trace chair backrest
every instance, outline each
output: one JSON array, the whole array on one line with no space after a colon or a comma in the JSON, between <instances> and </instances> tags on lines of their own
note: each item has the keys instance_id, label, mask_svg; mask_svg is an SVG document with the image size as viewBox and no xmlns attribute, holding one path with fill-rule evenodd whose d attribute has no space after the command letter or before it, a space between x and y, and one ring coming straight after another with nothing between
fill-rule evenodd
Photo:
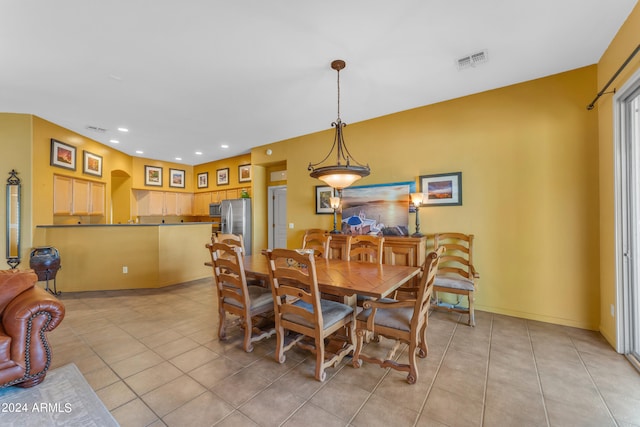
<instances>
[{"instance_id":1,"label":"chair backrest","mask_svg":"<svg viewBox=\"0 0 640 427\"><path fill-rule=\"evenodd\" d=\"M213 236L213 243L224 243L231 246L236 246L241 248L243 254L245 253L244 242L242 236L237 235L228 233L215 233Z\"/></svg>"},{"instance_id":2,"label":"chair backrest","mask_svg":"<svg viewBox=\"0 0 640 427\"><path fill-rule=\"evenodd\" d=\"M356 235L347 240L347 259L350 260L382 264L383 258L383 253L384 237L368 235Z\"/></svg>"},{"instance_id":3,"label":"chair backrest","mask_svg":"<svg viewBox=\"0 0 640 427\"><path fill-rule=\"evenodd\" d=\"M283 327L287 329L287 323L283 316L289 314L304 319L307 324L312 325L305 334L314 336L314 330L323 332L323 322L315 263L315 257L309 253L301 254L295 250L283 249L275 249L264 252L268 260L272 292L274 299L274 313L280 320ZM303 304L313 310L304 309ZM296 322L299 328L300 322Z\"/></svg>"},{"instance_id":4,"label":"chair backrest","mask_svg":"<svg viewBox=\"0 0 640 427\"><path fill-rule=\"evenodd\" d=\"M230 299L234 300L244 308L249 311L250 303L247 282L243 262L243 255L242 249L238 246L234 246L223 243L215 243L206 245L210 252L213 268L213 272L219 299L219 304L223 304L224 299Z\"/></svg>"},{"instance_id":5,"label":"chair backrest","mask_svg":"<svg viewBox=\"0 0 640 427\"><path fill-rule=\"evenodd\" d=\"M443 246L447 248L440 259L439 274L455 274L474 281L473 262L473 247L474 235L468 235L460 233L438 233L434 235L434 251Z\"/></svg>"},{"instance_id":6,"label":"chair backrest","mask_svg":"<svg viewBox=\"0 0 640 427\"><path fill-rule=\"evenodd\" d=\"M327 234L323 231L319 233L305 233L303 238L303 242L302 249L314 249L314 256L328 259L330 252L330 247L331 235Z\"/></svg>"},{"instance_id":7,"label":"chair backrest","mask_svg":"<svg viewBox=\"0 0 640 427\"><path fill-rule=\"evenodd\" d=\"M421 277L417 293L412 320L412 328L418 325L421 318L420 316L427 316L430 305L431 297L436 274L439 270L439 266L446 248L441 245L438 249L431 252L426 256L422 269L423 273Z\"/></svg>"}]
</instances>

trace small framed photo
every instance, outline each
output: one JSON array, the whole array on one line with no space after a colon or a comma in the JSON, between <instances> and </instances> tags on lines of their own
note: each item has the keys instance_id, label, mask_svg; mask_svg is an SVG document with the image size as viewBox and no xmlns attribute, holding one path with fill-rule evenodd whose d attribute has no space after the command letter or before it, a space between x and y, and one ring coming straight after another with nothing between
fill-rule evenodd
<instances>
[{"instance_id":1,"label":"small framed photo","mask_svg":"<svg viewBox=\"0 0 640 427\"><path fill-rule=\"evenodd\" d=\"M84 150L83 153L83 173L100 177L102 177L102 170L103 160L102 156L97 155Z\"/></svg>"},{"instance_id":2,"label":"small framed photo","mask_svg":"<svg viewBox=\"0 0 640 427\"><path fill-rule=\"evenodd\" d=\"M250 182L251 180L251 167L250 163L245 165L241 165L239 166L238 175L238 180L240 183L245 182Z\"/></svg>"},{"instance_id":3,"label":"small framed photo","mask_svg":"<svg viewBox=\"0 0 640 427\"><path fill-rule=\"evenodd\" d=\"M218 169L216 173L216 181L217 185L228 185L229 183L229 168L226 168L222 169Z\"/></svg>"},{"instance_id":4,"label":"small framed photo","mask_svg":"<svg viewBox=\"0 0 640 427\"><path fill-rule=\"evenodd\" d=\"M162 187L162 181L163 169L162 167L158 167L145 165L145 185L150 186L155 186Z\"/></svg>"},{"instance_id":5,"label":"small framed photo","mask_svg":"<svg viewBox=\"0 0 640 427\"><path fill-rule=\"evenodd\" d=\"M331 207L330 198L334 196L334 189L329 186L315 186L316 210L316 214L333 214L334 211Z\"/></svg>"},{"instance_id":6,"label":"small framed photo","mask_svg":"<svg viewBox=\"0 0 640 427\"><path fill-rule=\"evenodd\" d=\"M462 205L462 193L461 172L450 173L420 176L420 190L425 196L422 203L423 206L455 206Z\"/></svg>"},{"instance_id":7,"label":"small framed photo","mask_svg":"<svg viewBox=\"0 0 640 427\"><path fill-rule=\"evenodd\" d=\"M76 171L76 148L72 146L59 141L54 139L51 139L50 165L68 169Z\"/></svg>"},{"instance_id":8,"label":"small framed photo","mask_svg":"<svg viewBox=\"0 0 640 427\"><path fill-rule=\"evenodd\" d=\"M197 176L197 188L201 189L204 188L208 188L208 172L202 172L204 173L199 173Z\"/></svg>"},{"instance_id":9,"label":"small framed photo","mask_svg":"<svg viewBox=\"0 0 640 427\"><path fill-rule=\"evenodd\" d=\"M171 187L181 188L185 188L185 170L173 169L169 169L170 174L169 185Z\"/></svg>"}]
</instances>

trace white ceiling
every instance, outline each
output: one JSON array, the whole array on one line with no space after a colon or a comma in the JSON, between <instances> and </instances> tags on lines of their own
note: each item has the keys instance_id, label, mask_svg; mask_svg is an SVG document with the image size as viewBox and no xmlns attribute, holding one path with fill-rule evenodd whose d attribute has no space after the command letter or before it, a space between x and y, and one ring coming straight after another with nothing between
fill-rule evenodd
<instances>
[{"instance_id":1,"label":"white ceiling","mask_svg":"<svg viewBox=\"0 0 640 427\"><path fill-rule=\"evenodd\" d=\"M292 0L107 0L0 0L0 112L31 113L134 156L190 164L199 164L248 152L253 147L330 128L337 115L336 72L329 67L332 59L344 59L348 66L340 73L342 121L350 123L570 70L597 62L632 9L637 0L335 0L314 1ZM457 71L457 58L486 49L490 61L474 68ZM87 130L87 125L105 129L104 133ZM127 134L117 131L118 126L131 129Z\"/></svg>"}]
</instances>

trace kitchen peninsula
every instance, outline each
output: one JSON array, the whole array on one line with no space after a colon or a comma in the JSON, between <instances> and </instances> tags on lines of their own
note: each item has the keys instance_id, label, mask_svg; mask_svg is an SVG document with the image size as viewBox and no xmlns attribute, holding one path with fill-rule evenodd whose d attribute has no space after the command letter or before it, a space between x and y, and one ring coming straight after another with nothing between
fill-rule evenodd
<instances>
[{"instance_id":1,"label":"kitchen peninsula","mask_svg":"<svg viewBox=\"0 0 640 427\"><path fill-rule=\"evenodd\" d=\"M57 272L57 289L63 292L69 292L149 288L157 288L203 278L211 275L210 268L204 266L204 262L210 260L205 244L211 241L212 222L161 224L109 224L43 225L37 226L34 237L34 246L54 246L60 251L62 269Z\"/></svg>"}]
</instances>

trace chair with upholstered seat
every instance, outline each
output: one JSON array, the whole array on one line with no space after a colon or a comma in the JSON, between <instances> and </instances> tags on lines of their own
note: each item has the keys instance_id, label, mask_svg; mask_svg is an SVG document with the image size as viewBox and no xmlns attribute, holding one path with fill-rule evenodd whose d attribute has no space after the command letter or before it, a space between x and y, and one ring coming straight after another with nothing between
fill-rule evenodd
<instances>
[{"instance_id":1,"label":"chair with upholstered seat","mask_svg":"<svg viewBox=\"0 0 640 427\"><path fill-rule=\"evenodd\" d=\"M433 284L438 268L438 264L444 248L428 254L425 261L424 272L421 278L419 288L415 299L398 301L392 299L368 300L363 303L364 310L357 316L356 325L357 343L353 358L353 366L359 368L363 361L377 364L383 368L389 367L399 371L408 372L407 382L413 384L418 380L418 372L416 354L422 358L427 356L428 350L426 333L428 324L428 316ZM362 352L365 338L370 334L396 340L395 344L385 358L381 358L370 356ZM402 343L408 343L408 364L402 364L394 360L395 355ZM374 342L368 345L376 345Z\"/></svg>"},{"instance_id":2,"label":"chair with upholstered seat","mask_svg":"<svg viewBox=\"0 0 640 427\"><path fill-rule=\"evenodd\" d=\"M303 240L302 249L314 249L314 255L317 257L328 259L330 254L330 249L331 235L324 232L315 232L311 233L305 233Z\"/></svg>"},{"instance_id":3,"label":"chair with upholstered seat","mask_svg":"<svg viewBox=\"0 0 640 427\"><path fill-rule=\"evenodd\" d=\"M284 363L286 359L285 352L297 345L313 352L316 356L315 378L320 381L324 381L326 377L325 369L336 365L353 350L353 337L354 311L352 307L339 302L321 299L317 279L315 257L310 253L302 253L296 250L274 249L264 253L268 260L271 285L273 295L277 336L275 360L280 363ZM335 354L330 352L325 342L330 337L341 342L336 348ZM296 332L297 336L286 336L287 331ZM291 340L285 344L285 338ZM346 329L346 334L339 335ZM309 343L302 341L308 338Z\"/></svg>"},{"instance_id":4,"label":"chair with upholstered seat","mask_svg":"<svg viewBox=\"0 0 640 427\"><path fill-rule=\"evenodd\" d=\"M434 308L465 313L469 315L468 325L475 326L474 305L475 299L474 295L479 277L473 263L473 251L474 235L468 235L460 233L439 233L434 235L434 249L444 246L446 250L441 259L441 264L434 283ZM453 303L443 302L439 297L439 292L443 292L467 297L468 306L464 307L464 301L459 301Z\"/></svg>"},{"instance_id":5,"label":"chair with upholstered seat","mask_svg":"<svg viewBox=\"0 0 640 427\"><path fill-rule=\"evenodd\" d=\"M273 316L273 301L270 289L259 286L248 286L245 273L242 250L239 246L233 246L223 243L206 244L210 252L216 288L218 297L219 325L218 335L220 340L226 340L227 336L226 331L227 325L226 312L238 316L238 321L244 329L243 349L247 352L253 351L253 342L269 337L275 333L275 327L270 327L263 330L259 330L254 320L261 316L267 324Z\"/></svg>"}]
</instances>

